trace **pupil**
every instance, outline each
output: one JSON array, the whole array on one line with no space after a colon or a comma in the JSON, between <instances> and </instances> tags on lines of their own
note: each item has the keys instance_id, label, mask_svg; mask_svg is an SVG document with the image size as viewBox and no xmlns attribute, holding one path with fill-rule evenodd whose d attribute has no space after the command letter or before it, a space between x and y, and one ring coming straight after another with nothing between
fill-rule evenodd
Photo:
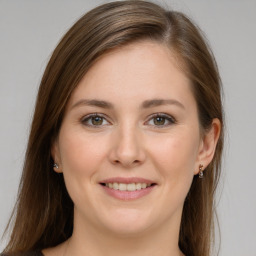
<instances>
[{"instance_id":1,"label":"pupil","mask_svg":"<svg viewBox=\"0 0 256 256\"><path fill-rule=\"evenodd\" d=\"M93 117L92 121L93 125L101 125L102 123L102 118L100 117Z\"/></svg>"},{"instance_id":2,"label":"pupil","mask_svg":"<svg viewBox=\"0 0 256 256\"><path fill-rule=\"evenodd\" d=\"M157 125L164 125L165 121L165 118L161 117L156 117L154 120L154 124Z\"/></svg>"}]
</instances>

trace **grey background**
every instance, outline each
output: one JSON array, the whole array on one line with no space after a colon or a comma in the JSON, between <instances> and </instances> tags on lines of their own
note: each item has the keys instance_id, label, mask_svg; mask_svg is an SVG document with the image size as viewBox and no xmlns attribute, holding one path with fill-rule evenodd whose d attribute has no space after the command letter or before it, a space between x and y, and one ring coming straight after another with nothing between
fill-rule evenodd
<instances>
[{"instance_id":1,"label":"grey background","mask_svg":"<svg viewBox=\"0 0 256 256\"><path fill-rule=\"evenodd\" d=\"M222 181L223 189L219 190L218 208L221 231L221 245L220 256L256 256L256 170L255 166L256 152L255 146L256 138L256 102L255 98L256 90L255 82L256 40L256 1L222 0L213 1L197 0L165 0L165 3L174 9L183 11L197 22L207 36L215 54L223 81L225 94L224 105L226 110L227 136L223 169L224 173ZM0 121L0 234L2 234L14 204L19 182L30 124L37 90L43 71L51 53L64 32L86 11L105 1L101 0L48 0L44 1L24 0L0 0ZM3 239L0 243L0 251L4 246L5 242Z\"/></svg>"}]
</instances>

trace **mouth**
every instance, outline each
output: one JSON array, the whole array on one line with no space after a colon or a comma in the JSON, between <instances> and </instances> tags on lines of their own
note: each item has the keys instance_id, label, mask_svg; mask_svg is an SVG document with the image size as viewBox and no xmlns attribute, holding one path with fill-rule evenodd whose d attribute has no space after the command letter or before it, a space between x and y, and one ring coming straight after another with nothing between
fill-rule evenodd
<instances>
[{"instance_id":1,"label":"mouth","mask_svg":"<svg viewBox=\"0 0 256 256\"><path fill-rule=\"evenodd\" d=\"M99 183L105 192L112 197L113 197L120 200L134 200L142 197L147 195L151 193L157 185L158 184L154 182L146 179L140 178L126 178L121 177L117 178L113 178L102 181Z\"/></svg>"},{"instance_id":2,"label":"mouth","mask_svg":"<svg viewBox=\"0 0 256 256\"><path fill-rule=\"evenodd\" d=\"M114 190L125 191L139 191L147 188L152 187L156 185L156 183L138 183L140 182L134 183L122 183L114 182L111 182L107 183L100 183L100 185L101 185Z\"/></svg>"}]
</instances>

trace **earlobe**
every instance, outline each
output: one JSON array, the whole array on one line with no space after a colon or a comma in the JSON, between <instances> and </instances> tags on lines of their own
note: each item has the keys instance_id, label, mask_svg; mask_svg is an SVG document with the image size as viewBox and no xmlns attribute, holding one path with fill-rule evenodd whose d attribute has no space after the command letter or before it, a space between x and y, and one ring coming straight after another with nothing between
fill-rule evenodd
<instances>
[{"instance_id":1,"label":"earlobe","mask_svg":"<svg viewBox=\"0 0 256 256\"><path fill-rule=\"evenodd\" d=\"M204 167L204 169L209 165L212 160L214 156L216 147L220 134L221 128L221 124L219 120L220 119L214 118L212 122L212 124L210 130L205 133L202 139L199 151L197 162L197 166L201 165L205 166ZM197 167L195 173L196 174L200 173L199 172L199 168Z\"/></svg>"},{"instance_id":2,"label":"earlobe","mask_svg":"<svg viewBox=\"0 0 256 256\"><path fill-rule=\"evenodd\" d=\"M60 159L59 149L58 148L57 141L56 141L52 144L51 151L51 155L53 159L54 163L53 166L53 170L58 173L62 173Z\"/></svg>"}]
</instances>

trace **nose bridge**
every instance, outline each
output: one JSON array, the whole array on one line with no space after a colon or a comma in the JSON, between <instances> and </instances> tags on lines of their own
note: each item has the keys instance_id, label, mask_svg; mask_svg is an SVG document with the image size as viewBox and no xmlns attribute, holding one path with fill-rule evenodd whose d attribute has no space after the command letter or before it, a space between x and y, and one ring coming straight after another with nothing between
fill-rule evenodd
<instances>
[{"instance_id":1,"label":"nose bridge","mask_svg":"<svg viewBox=\"0 0 256 256\"><path fill-rule=\"evenodd\" d=\"M142 163L144 161L145 157L145 153L143 147L143 145L141 139L141 134L139 129L135 124L129 123L125 122L127 123L121 124L119 125L115 132L114 137L115 135L114 141L115 141L114 145L112 149L112 159L115 163L119 163L125 166L130 166L136 164Z\"/></svg>"}]
</instances>

